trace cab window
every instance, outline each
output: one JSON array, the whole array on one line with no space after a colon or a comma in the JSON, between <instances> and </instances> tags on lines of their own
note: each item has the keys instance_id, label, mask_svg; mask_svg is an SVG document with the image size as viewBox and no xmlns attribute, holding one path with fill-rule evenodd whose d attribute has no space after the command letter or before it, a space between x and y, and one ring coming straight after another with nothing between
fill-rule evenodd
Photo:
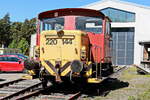
<instances>
[{"instance_id":1,"label":"cab window","mask_svg":"<svg viewBox=\"0 0 150 100\"><path fill-rule=\"evenodd\" d=\"M83 17L77 17L76 20L76 29L79 30L90 32L92 32L98 34L102 33L102 19L101 18L91 17L81 16Z\"/></svg>"},{"instance_id":2,"label":"cab window","mask_svg":"<svg viewBox=\"0 0 150 100\"><path fill-rule=\"evenodd\" d=\"M57 27L58 29L58 25L60 28L60 25L63 29L64 25L64 18L63 17L60 17L56 18L50 18L42 19L41 22L41 30L40 28L41 31L52 30L56 30Z\"/></svg>"}]
</instances>

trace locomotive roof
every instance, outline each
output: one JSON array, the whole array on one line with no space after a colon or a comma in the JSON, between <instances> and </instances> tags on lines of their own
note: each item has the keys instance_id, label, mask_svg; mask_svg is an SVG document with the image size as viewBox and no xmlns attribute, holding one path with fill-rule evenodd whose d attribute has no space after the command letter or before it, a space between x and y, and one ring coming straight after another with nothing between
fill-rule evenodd
<instances>
[{"instance_id":1,"label":"locomotive roof","mask_svg":"<svg viewBox=\"0 0 150 100\"><path fill-rule=\"evenodd\" d=\"M40 13L38 16L38 19L48 18L52 18L56 17L65 16L71 15L82 16L97 17L105 18L105 15L99 11L90 9L80 8L63 8L65 9L60 9L52 10Z\"/></svg>"}]
</instances>

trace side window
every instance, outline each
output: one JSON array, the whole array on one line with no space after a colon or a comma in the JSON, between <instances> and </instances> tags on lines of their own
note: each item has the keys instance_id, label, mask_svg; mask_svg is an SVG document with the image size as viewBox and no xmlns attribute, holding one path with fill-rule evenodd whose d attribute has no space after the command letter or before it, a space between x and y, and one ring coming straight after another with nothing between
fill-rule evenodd
<instances>
[{"instance_id":1,"label":"side window","mask_svg":"<svg viewBox=\"0 0 150 100\"><path fill-rule=\"evenodd\" d=\"M8 57L8 61L17 62L19 61L19 59L15 57Z\"/></svg>"},{"instance_id":2,"label":"side window","mask_svg":"<svg viewBox=\"0 0 150 100\"><path fill-rule=\"evenodd\" d=\"M87 22L86 21L85 26L86 31L97 33L101 33L102 31L102 23L100 22Z\"/></svg>"}]
</instances>

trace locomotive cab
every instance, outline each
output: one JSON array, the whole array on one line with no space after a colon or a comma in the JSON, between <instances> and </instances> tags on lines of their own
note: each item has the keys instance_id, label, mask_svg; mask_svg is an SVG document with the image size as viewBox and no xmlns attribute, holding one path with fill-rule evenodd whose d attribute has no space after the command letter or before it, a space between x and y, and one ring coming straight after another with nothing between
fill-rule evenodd
<instances>
[{"instance_id":1,"label":"locomotive cab","mask_svg":"<svg viewBox=\"0 0 150 100\"><path fill-rule=\"evenodd\" d=\"M59 9L45 12L41 13L38 16L37 39L37 46L39 51L38 58L40 61L41 68L39 78L44 82L50 81L55 83L56 82L62 82L68 80L73 81L77 81L80 79L83 81L90 83L100 83L102 78L107 76L113 72L113 70L111 64L111 59L110 44L111 40L110 29L110 20L102 13L98 11L89 9L75 8L68 8L64 9Z\"/></svg>"}]
</instances>

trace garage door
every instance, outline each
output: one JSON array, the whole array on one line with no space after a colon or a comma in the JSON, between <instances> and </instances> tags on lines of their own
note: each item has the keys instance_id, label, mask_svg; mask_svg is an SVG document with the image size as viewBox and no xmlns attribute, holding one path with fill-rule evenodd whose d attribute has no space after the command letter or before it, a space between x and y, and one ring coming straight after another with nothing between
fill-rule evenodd
<instances>
[{"instance_id":1,"label":"garage door","mask_svg":"<svg viewBox=\"0 0 150 100\"><path fill-rule=\"evenodd\" d=\"M113 28L112 31L113 47L113 64L116 65L129 65L133 64L134 58L134 28Z\"/></svg>"}]
</instances>

